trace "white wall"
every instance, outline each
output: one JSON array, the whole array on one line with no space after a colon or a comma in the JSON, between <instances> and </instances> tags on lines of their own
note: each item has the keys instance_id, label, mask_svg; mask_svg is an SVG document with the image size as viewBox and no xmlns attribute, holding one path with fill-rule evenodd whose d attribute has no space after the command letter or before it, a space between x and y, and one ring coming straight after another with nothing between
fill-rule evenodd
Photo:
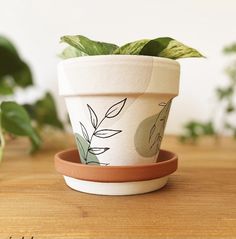
<instances>
[{"instance_id":1,"label":"white wall","mask_svg":"<svg viewBox=\"0 0 236 239\"><path fill-rule=\"evenodd\" d=\"M186 59L180 60L182 66L180 95L174 102L168 124L168 133L175 133L180 132L182 124L191 118L206 119L211 115L214 102L213 91L215 85L224 80L223 68L226 64L226 59L221 55L221 50L224 45L236 40L235 28L236 18L236 1L232 0L164 0L119 0L115 1L109 0L10 0L0 0L0 33L10 37L20 49L21 54L31 65L38 86L44 89L48 88L54 92L61 109L61 115L65 112L63 100L57 94L57 86L56 65L59 60L57 56L60 50L59 41L60 36L66 34L82 34L94 39L120 44L142 38L153 38L161 36L169 36L196 48L206 55L208 59Z\"/></svg>"}]
</instances>

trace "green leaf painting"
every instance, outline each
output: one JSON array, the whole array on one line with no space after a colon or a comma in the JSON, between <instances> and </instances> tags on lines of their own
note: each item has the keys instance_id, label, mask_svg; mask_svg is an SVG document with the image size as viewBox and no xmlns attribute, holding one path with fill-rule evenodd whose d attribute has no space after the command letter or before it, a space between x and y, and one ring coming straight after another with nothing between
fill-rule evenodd
<instances>
[{"instance_id":1,"label":"green leaf painting","mask_svg":"<svg viewBox=\"0 0 236 239\"><path fill-rule=\"evenodd\" d=\"M68 44L67 48L65 48L61 55L64 59L76 57L98 55L111 55L115 54L124 55L141 55L161 57L167 58L174 59L193 57L202 57L204 56L195 49L188 46L172 38L168 37L163 37L152 39L144 39L128 43L122 46L118 47L117 45L109 43L95 41L81 35L77 35L73 36L62 36L61 41Z\"/></svg>"},{"instance_id":2,"label":"green leaf painting","mask_svg":"<svg viewBox=\"0 0 236 239\"><path fill-rule=\"evenodd\" d=\"M136 131L134 139L135 147L138 153L143 156L146 157L151 157L156 156L159 151L165 128L171 104L171 101L167 102L161 102L159 103L160 111L159 113L151 116L143 120L139 125Z\"/></svg>"},{"instance_id":3,"label":"green leaf painting","mask_svg":"<svg viewBox=\"0 0 236 239\"><path fill-rule=\"evenodd\" d=\"M89 154L88 153L87 158L86 157L86 153L89 149L89 144L80 134L76 133L75 136L77 146L79 150L80 158L81 162L85 164L91 164L100 165L98 159L95 154ZM87 159L85 161L85 157Z\"/></svg>"}]
</instances>

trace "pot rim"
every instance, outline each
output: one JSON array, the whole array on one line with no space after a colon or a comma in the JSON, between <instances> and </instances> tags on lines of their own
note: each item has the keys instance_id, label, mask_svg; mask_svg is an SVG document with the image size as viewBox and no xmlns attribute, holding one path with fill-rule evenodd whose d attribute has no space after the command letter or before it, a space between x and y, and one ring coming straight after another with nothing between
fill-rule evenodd
<instances>
[{"instance_id":1,"label":"pot rim","mask_svg":"<svg viewBox=\"0 0 236 239\"><path fill-rule=\"evenodd\" d=\"M156 60L160 63L168 65L171 65L179 67L180 65L181 64L177 61L169 58L152 56L138 55L120 55L113 54L115 55L102 55L84 56L76 57L65 59L59 62L59 65L80 63L81 62L92 62L96 60L102 60L100 61L114 58L118 60L130 60L131 62L134 60L138 61L142 61L146 59L149 59Z\"/></svg>"}]
</instances>

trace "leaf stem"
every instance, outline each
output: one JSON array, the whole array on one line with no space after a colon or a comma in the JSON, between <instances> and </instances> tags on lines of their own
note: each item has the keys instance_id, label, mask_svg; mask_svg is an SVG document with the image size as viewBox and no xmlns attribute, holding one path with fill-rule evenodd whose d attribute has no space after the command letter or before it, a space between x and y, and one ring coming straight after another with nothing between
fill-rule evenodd
<instances>
[{"instance_id":1,"label":"leaf stem","mask_svg":"<svg viewBox=\"0 0 236 239\"><path fill-rule=\"evenodd\" d=\"M94 130L93 134L92 134L90 139L89 142L89 143L85 157L85 159L84 159L86 163L87 165L88 163L87 159L89 150L92 142L93 136L95 135L96 131L102 123L106 118L106 115L100 122Z\"/></svg>"}]
</instances>

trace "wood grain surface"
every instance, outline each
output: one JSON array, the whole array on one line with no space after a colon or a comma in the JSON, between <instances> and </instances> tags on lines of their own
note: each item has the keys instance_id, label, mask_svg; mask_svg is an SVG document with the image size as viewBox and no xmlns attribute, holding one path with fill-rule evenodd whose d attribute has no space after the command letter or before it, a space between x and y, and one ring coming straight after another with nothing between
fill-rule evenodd
<instances>
[{"instance_id":1,"label":"wood grain surface","mask_svg":"<svg viewBox=\"0 0 236 239\"><path fill-rule=\"evenodd\" d=\"M76 192L66 186L61 175L54 171L53 156L59 150L74 146L72 136L61 135L57 138L50 136L47 140L45 149L31 158L26 152L28 142L24 140L16 140L9 143L0 168L0 239L32 239L48 238L52 239L109 238L130 238L144 239L169 238L173 239L192 238L236 238L236 142L227 138L222 139L220 144L216 145L210 140L203 141L197 146L180 144L175 137L167 136L161 147L176 152L179 156L179 170L171 176L168 184L161 190L143 195L129 196L99 196Z\"/></svg>"}]
</instances>

